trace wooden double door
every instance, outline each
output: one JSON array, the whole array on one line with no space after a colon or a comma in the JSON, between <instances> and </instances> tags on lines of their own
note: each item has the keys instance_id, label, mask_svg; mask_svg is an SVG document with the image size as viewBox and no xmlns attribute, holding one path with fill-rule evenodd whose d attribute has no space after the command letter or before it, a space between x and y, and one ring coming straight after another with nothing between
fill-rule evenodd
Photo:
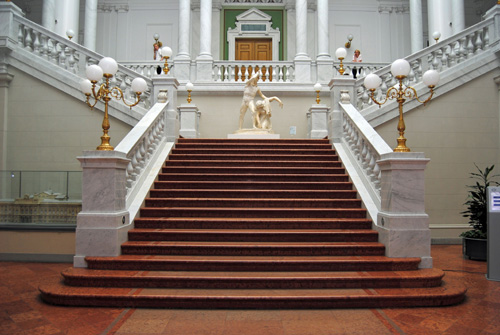
<instances>
[{"instance_id":1,"label":"wooden double door","mask_svg":"<svg viewBox=\"0 0 500 335\"><path fill-rule=\"evenodd\" d=\"M235 42L236 47L235 54L235 61L272 61L272 39L254 38L243 38L241 39L236 39ZM241 73L248 73L249 78L254 72L259 71L259 65L252 69L252 66L248 66L248 72L245 66L242 66ZM262 67L260 69L262 73L262 80L266 80L269 72L269 80L271 80L271 68ZM246 80L245 75L242 75L242 80ZM238 69L236 69L238 74Z\"/></svg>"}]
</instances>

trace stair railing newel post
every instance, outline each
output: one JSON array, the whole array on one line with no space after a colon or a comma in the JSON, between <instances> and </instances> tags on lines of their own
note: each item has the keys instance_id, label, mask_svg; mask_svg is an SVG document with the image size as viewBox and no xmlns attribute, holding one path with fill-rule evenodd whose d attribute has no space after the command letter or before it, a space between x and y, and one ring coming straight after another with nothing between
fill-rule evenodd
<instances>
[{"instance_id":1,"label":"stair railing newel post","mask_svg":"<svg viewBox=\"0 0 500 335\"><path fill-rule=\"evenodd\" d=\"M176 78L172 77L171 72L168 74L153 75L152 79L153 83L153 97L154 99L153 104L157 103L159 94L163 95L166 94L167 98L166 102L168 102L166 113L165 127L164 131L168 142L174 142L179 138L180 124L180 117L177 108L177 91L180 84Z\"/></svg>"},{"instance_id":2,"label":"stair railing newel post","mask_svg":"<svg viewBox=\"0 0 500 335\"><path fill-rule=\"evenodd\" d=\"M126 208L127 187L126 170L130 161L124 152L95 150L93 151L84 151L82 156L78 157L82 167L82 211L77 215L76 244L75 254L73 263L74 267L87 267L85 256L117 256L121 254L121 244L127 241L127 232L131 228L129 212Z\"/></svg>"}]
</instances>

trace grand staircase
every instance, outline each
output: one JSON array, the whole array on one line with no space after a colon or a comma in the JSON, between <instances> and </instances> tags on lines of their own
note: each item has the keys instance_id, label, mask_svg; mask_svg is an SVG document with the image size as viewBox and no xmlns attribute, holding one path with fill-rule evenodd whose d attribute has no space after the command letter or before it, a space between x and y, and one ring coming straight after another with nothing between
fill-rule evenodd
<instances>
[{"instance_id":1,"label":"grand staircase","mask_svg":"<svg viewBox=\"0 0 500 335\"><path fill-rule=\"evenodd\" d=\"M218 139L179 139L143 206L126 243L122 244L122 255L117 257L87 257L88 268L70 268L63 272L63 281L39 287L45 302L61 305L214 309L218 308L281 309L428 306L459 304L466 297L462 284L443 281L443 271L436 269L418 269L420 258L387 258L363 206L336 154L327 140L240 140Z\"/></svg>"}]
</instances>

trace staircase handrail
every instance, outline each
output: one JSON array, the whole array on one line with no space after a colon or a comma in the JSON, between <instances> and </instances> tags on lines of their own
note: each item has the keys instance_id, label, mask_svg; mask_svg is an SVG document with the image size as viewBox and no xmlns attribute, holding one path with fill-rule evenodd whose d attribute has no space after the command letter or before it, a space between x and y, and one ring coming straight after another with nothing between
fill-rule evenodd
<instances>
[{"instance_id":1,"label":"staircase handrail","mask_svg":"<svg viewBox=\"0 0 500 335\"><path fill-rule=\"evenodd\" d=\"M172 143L167 143L166 128L168 102L160 103L156 103L121 141L114 150L125 153L126 157L130 160L126 169L126 208L130 213L131 220L133 220L138 212L140 205L146 196L150 186L162 165L167 155L165 152L170 150Z\"/></svg>"},{"instance_id":2,"label":"staircase handrail","mask_svg":"<svg viewBox=\"0 0 500 335\"><path fill-rule=\"evenodd\" d=\"M420 84L424 87L422 80L423 73L431 68L441 73L446 70L454 67L461 63L490 49L491 44L498 47L499 34L495 33L495 19L493 15L480 22L454 35L404 58L410 63L411 67L410 73L404 81L405 85L415 86ZM369 91L364 87L363 78L356 80L355 89L357 93L357 99L355 103L364 116L379 107L369 97ZM397 83L397 79L393 77L390 71L391 64L384 67L373 72L382 78L382 84L376 92L376 97L380 95L384 96L389 88ZM388 104L385 106L394 106L395 102ZM489 40L492 34L494 40ZM365 76L371 72L365 71Z\"/></svg>"},{"instance_id":3,"label":"staircase handrail","mask_svg":"<svg viewBox=\"0 0 500 335\"><path fill-rule=\"evenodd\" d=\"M341 111L341 119L342 126L341 143L345 148L345 154L350 157L341 157L344 162L348 158L351 166L356 169L355 173L349 173L360 179L366 189L369 193L375 206L380 210L381 196L380 198L381 184L381 171L378 163L382 155L394 152L390 147L361 114L348 100L347 96L344 101L339 103Z\"/></svg>"},{"instance_id":4,"label":"staircase handrail","mask_svg":"<svg viewBox=\"0 0 500 335\"><path fill-rule=\"evenodd\" d=\"M86 67L93 64L97 64L103 56L77 43L55 33L15 13L14 12L13 18L17 32L17 47L29 52L30 55L41 58L54 64L64 71L68 71L84 79ZM141 96L141 101L137 107L143 108L142 114L144 114L151 104L152 80L148 77L133 71L118 63L118 70L115 76L111 78L110 85L119 87L123 92L127 100L134 101L135 97L135 93L131 91L131 81L137 77L141 77L147 82L148 88Z\"/></svg>"}]
</instances>

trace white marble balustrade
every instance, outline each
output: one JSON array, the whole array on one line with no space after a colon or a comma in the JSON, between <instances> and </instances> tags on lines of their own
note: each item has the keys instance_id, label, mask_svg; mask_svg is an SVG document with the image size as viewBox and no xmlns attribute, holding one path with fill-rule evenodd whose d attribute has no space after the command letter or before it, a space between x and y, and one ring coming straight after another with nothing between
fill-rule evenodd
<instances>
[{"instance_id":1,"label":"white marble balustrade","mask_svg":"<svg viewBox=\"0 0 500 335\"><path fill-rule=\"evenodd\" d=\"M242 61L238 62L230 61L215 61L213 67L212 79L216 82L244 82L250 78L256 71L260 71L261 75L260 81L267 82L295 82L295 71L293 62L256 62Z\"/></svg>"},{"instance_id":2,"label":"white marble balustrade","mask_svg":"<svg viewBox=\"0 0 500 335\"><path fill-rule=\"evenodd\" d=\"M52 32L41 26L18 15L14 15L14 27L17 31L17 46L28 52L35 57L39 57L56 65L61 69L85 78L85 70L88 65L97 64L103 56L96 53L88 49L81 45ZM133 79L141 75L119 64L118 71L115 76L111 79L111 85L119 87L123 92L126 100L133 102L135 99L135 93L131 91L131 83ZM142 108L149 109L151 102L152 82L149 76L143 76L148 85L148 90L141 95L141 101L139 104Z\"/></svg>"},{"instance_id":3,"label":"white marble balustrade","mask_svg":"<svg viewBox=\"0 0 500 335\"><path fill-rule=\"evenodd\" d=\"M425 71L432 69L442 72L458 65L488 50L491 44L498 42L497 34L493 34L495 27L494 15L483 21L462 31L462 32L424 49L405 58L411 64L411 69L410 73L403 83L412 86L422 83L422 76ZM363 77L370 73L374 72L382 78L382 84L375 94L376 98L383 100L388 89L396 84L396 80L392 75L390 71L390 65L389 65L375 71L364 71ZM356 83L357 100L356 104L360 110L367 108L375 104L369 97L369 91L363 86L363 78L360 76ZM491 36L495 36L493 41Z\"/></svg>"}]
</instances>

